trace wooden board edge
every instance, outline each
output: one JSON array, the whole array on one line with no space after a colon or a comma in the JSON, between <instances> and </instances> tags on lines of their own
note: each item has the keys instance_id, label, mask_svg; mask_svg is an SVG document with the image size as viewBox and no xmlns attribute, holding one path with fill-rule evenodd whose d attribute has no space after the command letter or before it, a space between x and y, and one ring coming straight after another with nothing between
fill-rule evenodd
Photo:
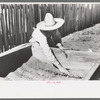
<instances>
[{"instance_id":1,"label":"wooden board edge","mask_svg":"<svg viewBox=\"0 0 100 100\"><path fill-rule=\"evenodd\" d=\"M30 47L32 45L29 43L25 43L20 45L19 45L15 47L4 52L0 54L0 58L1 57L5 56L9 54L17 51L23 49L27 47Z\"/></svg>"},{"instance_id":2,"label":"wooden board edge","mask_svg":"<svg viewBox=\"0 0 100 100\"><path fill-rule=\"evenodd\" d=\"M93 67L91 68L83 79L84 80L90 80L90 79L95 72L98 68L99 67L99 63L94 63Z\"/></svg>"}]
</instances>

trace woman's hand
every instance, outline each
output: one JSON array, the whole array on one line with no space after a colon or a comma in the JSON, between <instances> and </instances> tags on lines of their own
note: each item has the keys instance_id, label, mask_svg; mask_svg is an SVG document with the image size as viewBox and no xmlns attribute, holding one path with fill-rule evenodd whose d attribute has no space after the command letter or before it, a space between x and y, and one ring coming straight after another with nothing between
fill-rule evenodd
<instances>
[{"instance_id":1,"label":"woman's hand","mask_svg":"<svg viewBox=\"0 0 100 100\"><path fill-rule=\"evenodd\" d=\"M65 54L66 58L68 57L68 56L65 51L66 50L68 49L64 47L63 47L61 43L58 43L57 45L61 51Z\"/></svg>"},{"instance_id":2,"label":"woman's hand","mask_svg":"<svg viewBox=\"0 0 100 100\"><path fill-rule=\"evenodd\" d=\"M58 43L57 45L61 51L64 51L68 49L64 47L63 47L61 43Z\"/></svg>"}]
</instances>

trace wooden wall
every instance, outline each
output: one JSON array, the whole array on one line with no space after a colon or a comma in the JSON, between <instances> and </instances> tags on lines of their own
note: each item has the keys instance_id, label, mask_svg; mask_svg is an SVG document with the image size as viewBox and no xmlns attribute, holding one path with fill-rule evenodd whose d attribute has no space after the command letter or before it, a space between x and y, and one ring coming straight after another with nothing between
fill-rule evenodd
<instances>
[{"instance_id":1,"label":"wooden wall","mask_svg":"<svg viewBox=\"0 0 100 100\"><path fill-rule=\"evenodd\" d=\"M0 17L0 52L3 52L16 46L24 43L28 42L32 33L33 29L39 21L43 20L46 13L47 12L48 12L52 13L54 17L59 17L65 19L65 24L59 29L61 33L62 37L74 32L80 30L84 29L93 25L100 22L100 4L12 4L6 5L8 4L1 4L0 6L1 10Z\"/></svg>"}]
</instances>

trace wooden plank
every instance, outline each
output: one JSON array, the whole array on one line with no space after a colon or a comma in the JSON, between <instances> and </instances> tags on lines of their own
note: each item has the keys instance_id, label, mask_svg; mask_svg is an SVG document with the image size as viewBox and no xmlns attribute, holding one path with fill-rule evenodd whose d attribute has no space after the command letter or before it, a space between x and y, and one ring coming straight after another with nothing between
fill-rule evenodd
<instances>
[{"instance_id":1,"label":"wooden plank","mask_svg":"<svg viewBox=\"0 0 100 100\"><path fill-rule=\"evenodd\" d=\"M8 16L9 20L8 18L9 25L9 29L8 33L9 37L9 43L11 49L12 47L12 42L13 44L12 37L12 25L10 24L12 24L11 11L11 7L10 6L12 5L8 5Z\"/></svg>"},{"instance_id":2,"label":"wooden plank","mask_svg":"<svg viewBox=\"0 0 100 100\"><path fill-rule=\"evenodd\" d=\"M86 25L85 24L86 20L85 22L85 5L83 3L82 8L82 29L85 29Z\"/></svg>"},{"instance_id":3,"label":"wooden plank","mask_svg":"<svg viewBox=\"0 0 100 100\"><path fill-rule=\"evenodd\" d=\"M6 18L7 22L6 21L7 25L7 32L8 38L9 48L11 48L11 40L10 35L11 37L10 32L10 26L9 15L10 17L9 10L9 5L7 5L7 10L6 8L7 12L6 10L7 16L6 14L7 20Z\"/></svg>"},{"instance_id":4,"label":"wooden plank","mask_svg":"<svg viewBox=\"0 0 100 100\"><path fill-rule=\"evenodd\" d=\"M59 61L62 65L62 66L71 70L72 71L76 71L74 72L81 76L82 74L83 78L81 79L85 80L89 80L93 75L98 68L100 64L100 55L99 53L95 53L80 51L74 51L68 50L66 51L67 57L67 59L64 54L65 53L63 53L59 50L57 48L53 48L54 53ZM95 79L96 78L98 74L99 73L96 73L97 75L95 75Z\"/></svg>"},{"instance_id":5,"label":"wooden plank","mask_svg":"<svg viewBox=\"0 0 100 100\"><path fill-rule=\"evenodd\" d=\"M25 34L26 38L25 36L26 40L26 43L28 41L27 36L27 32L28 31L27 27L28 29L27 24L28 26L27 22L28 18L27 20L27 6L25 4L25 32L26 36Z\"/></svg>"},{"instance_id":6,"label":"wooden plank","mask_svg":"<svg viewBox=\"0 0 100 100\"><path fill-rule=\"evenodd\" d=\"M32 34L33 29L32 22L33 17L32 14L32 5L30 3L29 8L29 21L30 25L29 36L29 40Z\"/></svg>"},{"instance_id":7,"label":"wooden plank","mask_svg":"<svg viewBox=\"0 0 100 100\"><path fill-rule=\"evenodd\" d=\"M27 43L30 37L29 36L30 26L29 19L30 21L29 16L29 5L26 5L26 17L27 21L26 19L27 27Z\"/></svg>"},{"instance_id":8,"label":"wooden plank","mask_svg":"<svg viewBox=\"0 0 100 100\"><path fill-rule=\"evenodd\" d=\"M48 4L48 8L47 12L51 12L49 13L53 14L54 17L55 9L55 5L57 4Z\"/></svg>"},{"instance_id":9,"label":"wooden plank","mask_svg":"<svg viewBox=\"0 0 100 100\"><path fill-rule=\"evenodd\" d=\"M64 14L63 5L60 5L59 3L59 7L58 5L59 9L58 13L61 12L59 16L57 17L64 19ZM61 36L64 36L64 24L63 26L59 28L59 30L61 34Z\"/></svg>"},{"instance_id":10,"label":"wooden plank","mask_svg":"<svg viewBox=\"0 0 100 100\"><path fill-rule=\"evenodd\" d=\"M16 18L15 16L16 20L15 18L16 22L16 33L15 38L16 36L16 46L19 45L19 14L18 7L20 6L16 5L15 8L15 14Z\"/></svg>"},{"instance_id":11,"label":"wooden plank","mask_svg":"<svg viewBox=\"0 0 100 100\"><path fill-rule=\"evenodd\" d=\"M67 31L66 30L67 35L71 32L69 31L70 25L70 21L69 16L70 10L70 6L69 3L65 9L65 13L66 13L65 17L66 21L66 24L65 28ZM67 9L68 9L68 10L67 11Z\"/></svg>"},{"instance_id":12,"label":"wooden plank","mask_svg":"<svg viewBox=\"0 0 100 100\"><path fill-rule=\"evenodd\" d=\"M22 25L22 8L20 4L19 9L19 30L20 40L20 44L23 44L23 38Z\"/></svg>"},{"instance_id":13,"label":"wooden plank","mask_svg":"<svg viewBox=\"0 0 100 100\"><path fill-rule=\"evenodd\" d=\"M93 15L91 11L92 10L94 9L90 9L90 6L92 5L88 4L88 7L87 5L88 9L88 14L87 12L88 19L87 23L88 22L87 24L89 25L86 27L90 27L92 24L93 26L93 23L95 22L91 21Z\"/></svg>"},{"instance_id":14,"label":"wooden plank","mask_svg":"<svg viewBox=\"0 0 100 100\"><path fill-rule=\"evenodd\" d=\"M8 39L8 31L7 18L7 5L5 5L5 19L6 29L6 33ZM9 44L9 39L8 41L8 46Z\"/></svg>"},{"instance_id":15,"label":"wooden plank","mask_svg":"<svg viewBox=\"0 0 100 100\"><path fill-rule=\"evenodd\" d=\"M99 7L100 9L100 3L98 6L98 10L99 16L98 14L99 19L98 17L99 21L100 23L100 19L99 15L100 17L100 12Z\"/></svg>"},{"instance_id":16,"label":"wooden plank","mask_svg":"<svg viewBox=\"0 0 100 100\"><path fill-rule=\"evenodd\" d=\"M0 73L0 77L4 77L10 73L10 72L14 71L24 63L28 61L28 59L32 56L31 49L31 45L28 43L24 44L23 44L9 50L5 52L0 54L0 70L1 68Z\"/></svg>"},{"instance_id":17,"label":"wooden plank","mask_svg":"<svg viewBox=\"0 0 100 100\"><path fill-rule=\"evenodd\" d=\"M67 19L69 19L68 14L68 9L69 5L68 4L64 4L64 8L63 6L64 10L64 14L63 12L64 16L65 22L63 26L64 27L64 31L63 36L65 36L69 34L68 29L69 20Z\"/></svg>"},{"instance_id":18,"label":"wooden plank","mask_svg":"<svg viewBox=\"0 0 100 100\"><path fill-rule=\"evenodd\" d=\"M3 45L2 34L2 30L1 21L0 22L0 53L3 52ZM0 7L0 20L1 20L2 14L1 9L1 5Z\"/></svg>"},{"instance_id":19,"label":"wooden plank","mask_svg":"<svg viewBox=\"0 0 100 100\"><path fill-rule=\"evenodd\" d=\"M79 10L79 4L77 4L76 8L77 12L76 19L76 29L79 30L79 14L78 16Z\"/></svg>"},{"instance_id":20,"label":"wooden plank","mask_svg":"<svg viewBox=\"0 0 100 100\"><path fill-rule=\"evenodd\" d=\"M97 13L96 17L97 19L97 23L99 23L99 5L98 3L96 7Z\"/></svg>"},{"instance_id":21,"label":"wooden plank","mask_svg":"<svg viewBox=\"0 0 100 100\"><path fill-rule=\"evenodd\" d=\"M17 45L17 32L16 34L17 30L16 19L17 15L16 14L16 4L12 6L14 6L13 10L14 8L14 28L15 40L15 45Z\"/></svg>"},{"instance_id":22,"label":"wooden plank","mask_svg":"<svg viewBox=\"0 0 100 100\"><path fill-rule=\"evenodd\" d=\"M97 10L97 4L94 4L95 6L94 10L95 8L95 24L96 24L98 19L97 14L98 13Z\"/></svg>"},{"instance_id":23,"label":"wooden plank","mask_svg":"<svg viewBox=\"0 0 100 100\"><path fill-rule=\"evenodd\" d=\"M32 15L33 19L32 17L33 21L32 22L34 28L35 26L35 14L34 7L34 3L32 6Z\"/></svg>"},{"instance_id":24,"label":"wooden plank","mask_svg":"<svg viewBox=\"0 0 100 100\"><path fill-rule=\"evenodd\" d=\"M13 5L10 6L11 12L11 18L12 22L11 20L11 25L12 35L11 33L12 37L11 36L12 39L12 49L14 46L14 18L13 14L14 12Z\"/></svg>"},{"instance_id":25,"label":"wooden plank","mask_svg":"<svg viewBox=\"0 0 100 100\"><path fill-rule=\"evenodd\" d=\"M56 18L63 18L64 20L64 13L62 9L62 7L63 9L62 4L55 4L55 6L51 8L55 8L54 9L54 13L53 16ZM64 27L63 26L59 28L59 30L61 34L61 36L64 36L64 28L63 30ZM60 13L59 14L59 12L60 12ZM52 9L52 10L53 10L53 9Z\"/></svg>"},{"instance_id":26,"label":"wooden plank","mask_svg":"<svg viewBox=\"0 0 100 100\"><path fill-rule=\"evenodd\" d=\"M40 19L39 16L40 18L39 13L39 5L37 4L34 5L34 9L35 13L34 11L35 15L35 26L39 21L40 23Z\"/></svg>"},{"instance_id":27,"label":"wooden plank","mask_svg":"<svg viewBox=\"0 0 100 100\"><path fill-rule=\"evenodd\" d=\"M93 25L93 4L91 4L91 25Z\"/></svg>"},{"instance_id":28,"label":"wooden plank","mask_svg":"<svg viewBox=\"0 0 100 100\"><path fill-rule=\"evenodd\" d=\"M5 14L5 9L2 9L2 15L3 13L1 21L2 27L2 31L4 40L4 44L5 50L8 50L9 49L8 42L7 32L6 27Z\"/></svg>"},{"instance_id":29,"label":"wooden plank","mask_svg":"<svg viewBox=\"0 0 100 100\"><path fill-rule=\"evenodd\" d=\"M15 13L14 5L10 6L12 7L11 10L12 14L11 12L12 22L12 39L13 43L12 47L15 47L16 45L16 41L15 36L16 32L15 34L15 27L16 29L15 24L15 17L14 13L15 15L14 11Z\"/></svg>"},{"instance_id":30,"label":"wooden plank","mask_svg":"<svg viewBox=\"0 0 100 100\"><path fill-rule=\"evenodd\" d=\"M89 80L93 75L98 68L100 64L98 63L94 63L94 64L91 68L87 73L83 79L84 80Z\"/></svg>"},{"instance_id":31,"label":"wooden plank","mask_svg":"<svg viewBox=\"0 0 100 100\"><path fill-rule=\"evenodd\" d=\"M79 15L78 19L79 17L78 22L78 26L79 30L81 30L81 26L82 14L81 8L81 4L79 4L78 15Z\"/></svg>"},{"instance_id":32,"label":"wooden plank","mask_svg":"<svg viewBox=\"0 0 100 100\"><path fill-rule=\"evenodd\" d=\"M25 5L21 6L23 7L22 10L23 10L22 15L23 22L22 20L22 26L23 38L24 43L26 43L26 38L25 25L26 16L25 9Z\"/></svg>"},{"instance_id":33,"label":"wooden plank","mask_svg":"<svg viewBox=\"0 0 100 100\"><path fill-rule=\"evenodd\" d=\"M92 12L93 22L93 26L95 23L95 6L96 5L92 4Z\"/></svg>"},{"instance_id":34,"label":"wooden plank","mask_svg":"<svg viewBox=\"0 0 100 100\"><path fill-rule=\"evenodd\" d=\"M67 58L65 56L63 52L56 48L53 48L53 50L56 55L56 56L63 66L70 69L77 69L81 70L79 69L89 70L94 63L97 62L99 63L100 62L99 58L100 60L100 53L98 56L98 52L96 55L96 53L92 53L79 51L74 51L68 50L70 51L66 50Z\"/></svg>"},{"instance_id":35,"label":"wooden plank","mask_svg":"<svg viewBox=\"0 0 100 100\"><path fill-rule=\"evenodd\" d=\"M32 13L32 5L28 5L27 8L28 8L27 11L27 19L28 17L27 24L28 24L27 29L28 29L27 31L28 35L27 33L28 39L29 40L33 30L32 21L33 15L32 17L31 11Z\"/></svg>"},{"instance_id":36,"label":"wooden plank","mask_svg":"<svg viewBox=\"0 0 100 100\"><path fill-rule=\"evenodd\" d=\"M71 27L71 33L74 32L74 18L75 18L74 14L75 12L74 8L74 4L72 4L71 11L72 15L71 24L72 29Z\"/></svg>"},{"instance_id":37,"label":"wooden plank","mask_svg":"<svg viewBox=\"0 0 100 100\"><path fill-rule=\"evenodd\" d=\"M40 13L41 11L40 16L41 16L40 20L43 21L46 13L47 12L47 8L46 4L40 4L42 5L38 8L40 8ZM50 9L50 6L49 7Z\"/></svg>"},{"instance_id":38,"label":"wooden plank","mask_svg":"<svg viewBox=\"0 0 100 100\"><path fill-rule=\"evenodd\" d=\"M17 5L16 8L16 17L17 15L16 20L16 29L17 27L16 33L17 41L17 45L20 45L20 36L19 29L20 31L19 25L20 27L19 23L20 25L19 21L20 17L19 5Z\"/></svg>"},{"instance_id":39,"label":"wooden plank","mask_svg":"<svg viewBox=\"0 0 100 100\"><path fill-rule=\"evenodd\" d=\"M77 4L73 4L73 12L74 10L73 17L73 31L77 31L78 30L77 21L78 20L77 17Z\"/></svg>"},{"instance_id":40,"label":"wooden plank","mask_svg":"<svg viewBox=\"0 0 100 100\"><path fill-rule=\"evenodd\" d=\"M72 9L72 4L70 4L69 7L69 13L68 14L69 22L67 26L68 26L68 32L71 33L72 31L72 12L71 7Z\"/></svg>"},{"instance_id":41,"label":"wooden plank","mask_svg":"<svg viewBox=\"0 0 100 100\"><path fill-rule=\"evenodd\" d=\"M86 20L86 26L87 28L89 23L88 22L88 9L89 11L88 7L87 5L85 14Z\"/></svg>"},{"instance_id":42,"label":"wooden plank","mask_svg":"<svg viewBox=\"0 0 100 100\"><path fill-rule=\"evenodd\" d=\"M96 20L97 18L97 23L99 23L99 6L100 4L97 4L96 11L97 9L97 13Z\"/></svg>"},{"instance_id":43,"label":"wooden plank","mask_svg":"<svg viewBox=\"0 0 100 100\"><path fill-rule=\"evenodd\" d=\"M61 5L62 9L61 8L62 15L61 15L64 20L65 21L64 8L64 4ZM67 33L64 33L64 24L66 23L64 23L60 30L62 38L64 35L65 34Z\"/></svg>"},{"instance_id":44,"label":"wooden plank","mask_svg":"<svg viewBox=\"0 0 100 100\"><path fill-rule=\"evenodd\" d=\"M3 52L3 46L2 35L2 30L0 28L0 53ZM0 23L0 25L1 25L1 24Z\"/></svg>"},{"instance_id":45,"label":"wooden plank","mask_svg":"<svg viewBox=\"0 0 100 100\"><path fill-rule=\"evenodd\" d=\"M90 76L91 78L92 76L97 68L98 68L98 66L100 62L100 54L98 53L93 53L84 51L80 51L66 50L67 57L65 57L64 53L60 50L57 48L52 48L53 51L56 57L63 67L68 68L66 69L70 69L71 72L74 72L81 76L83 76L83 80L86 78L84 77L88 77L85 79L89 80ZM37 50L35 50L37 54L35 54L35 56L36 58L42 60L40 61L46 62L46 60L47 62L46 57L44 53L41 49L42 48L34 48ZM33 55L34 57L34 54Z\"/></svg>"},{"instance_id":46,"label":"wooden plank","mask_svg":"<svg viewBox=\"0 0 100 100\"><path fill-rule=\"evenodd\" d=\"M19 44L22 44L22 33L21 20L21 5L19 5L18 12L19 21L18 19L19 25L19 35L18 33L19 40L19 42L18 40Z\"/></svg>"}]
</instances>

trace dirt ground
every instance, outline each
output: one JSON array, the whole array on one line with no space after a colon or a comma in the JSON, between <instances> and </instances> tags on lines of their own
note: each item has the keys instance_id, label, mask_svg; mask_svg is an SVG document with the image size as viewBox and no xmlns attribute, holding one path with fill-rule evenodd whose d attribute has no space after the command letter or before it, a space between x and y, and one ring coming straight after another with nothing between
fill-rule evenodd
<instances>
[{"instance_id":1,"label":"dirt ground","mask_svg":"<svg viewBox=\"0 0 100 100\"><path fill-rule=\"evenodd\" d=\"M8 75L5 79L8 80L31 80L29 81L34 80L40 80L38 81L43 80L41 81L48 80L79 80L82 78L78 77L77 78L75 77L70 77L62 73L52 65L48 63L44 62L42 62L34 57L31 57L30 59L14 72L12 72L9 74ZM95 26L85 29L84 30L75 32L63 38L62 39L63 45L70 50L83 51L98 52L99 54L100 50L100 24L96 24Z\"/></svg>"},{"instance_id":2,"label":"dirt ground","mask_svg":"<svg viewBox=\"0 0 100 100\"><path fill-rule=\"evenodd\" d=\"M70 35L63 38L63 42L64 46L68 48L68 49L84 51L92 50L94 52L100 52L100 24L96 24L95 26L85 29L84 30L75 32L71 34Z\"/></svg>"}]
</instances>

